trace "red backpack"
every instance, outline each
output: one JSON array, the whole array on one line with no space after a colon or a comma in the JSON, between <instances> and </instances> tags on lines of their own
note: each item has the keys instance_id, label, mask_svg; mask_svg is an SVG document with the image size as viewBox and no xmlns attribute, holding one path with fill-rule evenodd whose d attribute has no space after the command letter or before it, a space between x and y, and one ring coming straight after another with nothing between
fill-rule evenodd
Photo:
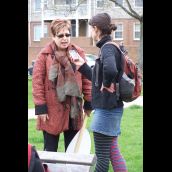
<instances>
[{"instance_id":1,"label":"red backpack","mask_svg":"<svg viewBox=\"0 0 172 172\"><path fill-rule=\"evenodd\" d=\"M130 102L134 100L140 96L142 88L142 76L137 64L135 64L129 56L125 53L123 53L119 46L119 45L114 42L108 42L103 45L108 44L112 44L117 47L120 51L121 52L121 56L123 59L123 70L117 82L116 83L116 93L117 97L119 97L125 102Z\"/></svg>"},{"instance_id":2,"label":"red backpack","mask_svg":"<svg viewBox=\"0 0 172 172\"><path fill-rule=\"evenodd\" d=\"M28 144L28 172L49 172L47 164L43 164L40 159L36 150L31 144Z\"/></svg>"}]
</instances>

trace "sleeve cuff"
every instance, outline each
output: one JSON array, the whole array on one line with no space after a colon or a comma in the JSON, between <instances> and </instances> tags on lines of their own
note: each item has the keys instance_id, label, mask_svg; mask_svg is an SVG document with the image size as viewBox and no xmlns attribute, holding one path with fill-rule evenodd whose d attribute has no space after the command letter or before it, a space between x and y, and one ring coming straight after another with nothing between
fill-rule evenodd
<instances>
[{"instance_id":1,"label":"sleeve cuff","mask_svg":"<svg viewBox=\"0 0 172 172\"><path fill-rule=\"evenodd\" d=\"M46 114L48 113L48 109L46 104L42 105L36 105L35 108L35 115Z\"/></svg>"},{"instance_id":2,"label":"sleeve cuff","mask_svg":"<svg viewBox=\"0 0 172 172\"><path fill-rule=\"evenodd\" d=\"M87 110L93 110L92 105L91 107L91 102L89 101L85 101L84 104L84 109Z\"/></svg>"},{"instance_id":3,"label":"sleeve cuff","mask_svg":"<svg viewBox=\"0 0 172 172\"><path fill-rule=\"evenodd\" d=\"M80 67L78 70L79 72L84 73L85 71L85 69L86 71L88 67L89 68L88 64L86 63L85 63L81 66Z\"/></svg>"}]
</instances>

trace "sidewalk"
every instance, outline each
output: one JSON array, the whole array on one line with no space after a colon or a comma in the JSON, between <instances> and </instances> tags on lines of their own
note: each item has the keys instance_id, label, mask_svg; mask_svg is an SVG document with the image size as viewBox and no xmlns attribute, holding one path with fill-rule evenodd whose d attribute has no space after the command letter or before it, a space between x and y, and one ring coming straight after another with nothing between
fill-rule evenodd
<instances>
[{"instance_id":1,"label":"sidewalk","mask_svg":"<svg viewBox=\"0 0 172 172\"><path fill-rule=\"evenodd\" d=\"M124 101L124 108L128 107L132 105L138 105L143 106L143 96L141 96L132 102L126 103ZM36 117L35 113L35 109L28 109L28 120L31 119L35 119Z\"/></svg>"},{"instance_id":2,"label":"sidewalk","mask_svg":"<svg viewBox=\"0 0 172 172\"><path fill-rule=\"evenodd\" d=\"M143 96L138 97L137 99L132 102L126 103L124 101L124 108L125 108L132 105L138 105L143 106Z\"/></svg>"}]
</instances>

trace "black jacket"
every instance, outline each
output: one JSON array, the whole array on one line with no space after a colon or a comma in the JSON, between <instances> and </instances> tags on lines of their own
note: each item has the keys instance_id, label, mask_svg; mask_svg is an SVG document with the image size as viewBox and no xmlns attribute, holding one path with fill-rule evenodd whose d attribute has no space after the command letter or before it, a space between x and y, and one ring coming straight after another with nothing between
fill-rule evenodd
<instances>
[{"instance_id":1,"label":"black jacket","mask_svg":"<svg viewBox=\"0 0 172 172\"><path fill-rule=\"evenodd\" d=\"M107 42L112 41L111 37L109 36L105 36L95 45L99 48L103 47L101 50L101 56L99 52L98 60L97 58L92 72L90 67L85 63L84 65L80 67L79 71L89 79L92 80L92 108L102 108L109 109L117 107L123 106L123 102L120 100L117 101L116 92L112 93L111 93L105 90L101 93L100 89L103 83L104 86L108 87L117 80L119 72L120 70L121 72L121 55L119 51L114 45L110 44L103 45Z\"/></svg>"}]
</instances>

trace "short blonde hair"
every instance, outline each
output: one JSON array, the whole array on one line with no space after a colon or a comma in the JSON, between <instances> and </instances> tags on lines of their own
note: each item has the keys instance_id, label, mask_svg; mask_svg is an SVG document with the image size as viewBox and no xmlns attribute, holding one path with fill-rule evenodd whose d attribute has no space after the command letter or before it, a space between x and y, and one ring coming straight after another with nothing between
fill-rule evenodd
<instances>
[{"instance_id":1,"label":"short blonde hair","mask_svg":"<svg viewBox=\"0 0 172 172\"><path fill-rule=\"evenodd\" d=\"M56 20L53 20L50 27L52 35L55 36L61 29L66 28L70 31L69 32L71 31L71 22L68 20L58 19L54 19Z\"/></svg>"}]
</instances>

